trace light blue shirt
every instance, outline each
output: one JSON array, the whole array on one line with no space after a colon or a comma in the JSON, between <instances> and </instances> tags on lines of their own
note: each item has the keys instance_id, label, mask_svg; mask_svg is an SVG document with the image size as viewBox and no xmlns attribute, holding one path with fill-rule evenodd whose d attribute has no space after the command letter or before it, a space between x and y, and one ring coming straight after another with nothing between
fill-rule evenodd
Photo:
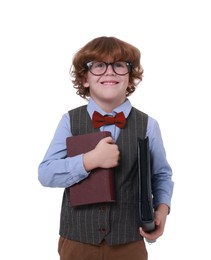
<instances>
[{"instance_id":1,"label":"light blue shirt","mask_svg":"<svg viewBox=\"0 0 211 260\"><path fill-rule=\"evenodd\" d=\"M65 188L71 186L87 177L90 173L85 170L83 163L83 154L71 158L67 157L66 144L66 138L72 135L69 114L67 111L62 117L58 125L53 138L43 159L38 168L38 177L41 184L47 187L61 187ZM167 204L170 208L170 204L173 190L172 171L170 166L166 158L166 153L164 147L158 122L149 115L146 135L149 139L150 154L153 161L152 176L152 184L154 200L154 204L158 205L162 203ZM127 98L126 101L114 110L110 115L114 115L119 112L123 112L127 118L132 108L130 101ZM91 118L94 111L97 111L103 115L107 114L90 98L87 106L87 110ZM110 131L114 140L116 141L121 129L114 125L107 125L100 128L101 131Z\"/></svg>"}]
</instances>

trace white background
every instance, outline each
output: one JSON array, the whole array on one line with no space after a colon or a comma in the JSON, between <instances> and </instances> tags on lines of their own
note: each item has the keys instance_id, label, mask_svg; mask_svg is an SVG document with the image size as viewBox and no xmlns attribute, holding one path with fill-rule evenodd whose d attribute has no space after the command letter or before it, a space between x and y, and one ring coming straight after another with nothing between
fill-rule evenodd
<instances>
[{"instance_id":1,"label":"white background","mask_svg":"<svg viewBox=\"0 0 211 260\"><path fill-rule=\"evenodd\" d=\"M73 54L87 42L98 36L115 36L138 47L142 53L142 62L145 72L143 81L130 99L133 105L157 119L161 128L168 159L173 169L175 186L171 213L168 218L164 235L154 245L148 246L149 260L200 259L211 259L209 244L210 222L208 211L210 207L210 131L210 89L211 85L210 72L211 49L210 28L211 21L209 0L191 1L173 1L169 0L149 1L123 1L114 0L100 1L92 0L88 1L54 0L0 0L0 111L1 125L0 129L1 173L0 204L0 229L1 243L0 258L6 260L14 259L31 260L58 260L57 247L60 209L63 189L43 188L37 179L37 169L50 142L61 116L70 109L86 103L76 95L69 77L69 70Z\"/></svg>"}]
</instances>

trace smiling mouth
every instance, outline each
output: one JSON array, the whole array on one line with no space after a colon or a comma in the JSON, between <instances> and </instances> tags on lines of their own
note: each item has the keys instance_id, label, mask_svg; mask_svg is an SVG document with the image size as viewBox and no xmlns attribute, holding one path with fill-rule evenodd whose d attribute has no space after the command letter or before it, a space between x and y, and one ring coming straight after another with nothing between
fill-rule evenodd
<instances>
[{"instance_id":1,"label":"smiling mouth","mask_svg":"<svg viewBox=\"0 0 211 260\"><path fill-rule=\"evenodd\" d=\"M104 81L100 83L103 85L115 85L119 83L115 81L114 81Z\"/></svg>"}]
</instances>

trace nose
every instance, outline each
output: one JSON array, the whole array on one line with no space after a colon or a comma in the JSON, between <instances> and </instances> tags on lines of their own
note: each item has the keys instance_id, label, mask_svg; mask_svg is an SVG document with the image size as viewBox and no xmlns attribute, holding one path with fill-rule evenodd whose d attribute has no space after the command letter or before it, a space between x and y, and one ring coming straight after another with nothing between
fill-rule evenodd
<instances>
[{"instance_id":1,"label":"nose","mask_svg":"<svg viewBox=\"0 0 211 260\"><path fill-rule=\"evenodd\" d=\"M106 74L112 75L110 74L115 74L114 70L113 69L112 64L108 64L106 72Z\"/></svg>"}]
</instances>

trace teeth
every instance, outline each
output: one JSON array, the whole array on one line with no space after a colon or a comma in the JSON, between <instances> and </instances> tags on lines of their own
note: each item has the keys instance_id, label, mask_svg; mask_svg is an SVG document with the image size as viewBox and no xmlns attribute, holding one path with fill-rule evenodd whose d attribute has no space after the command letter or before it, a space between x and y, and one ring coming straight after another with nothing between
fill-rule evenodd
<instances>
[{"instance_id":1,"label":"teeth","mask_svg":"<svg viewBox=\"0 0 211 260\"><path fill-rule=\"evenodd\" d=\"M103 84L111 85L116 84L115 82L103 82Z\"/></svg>"}]
</instances>

